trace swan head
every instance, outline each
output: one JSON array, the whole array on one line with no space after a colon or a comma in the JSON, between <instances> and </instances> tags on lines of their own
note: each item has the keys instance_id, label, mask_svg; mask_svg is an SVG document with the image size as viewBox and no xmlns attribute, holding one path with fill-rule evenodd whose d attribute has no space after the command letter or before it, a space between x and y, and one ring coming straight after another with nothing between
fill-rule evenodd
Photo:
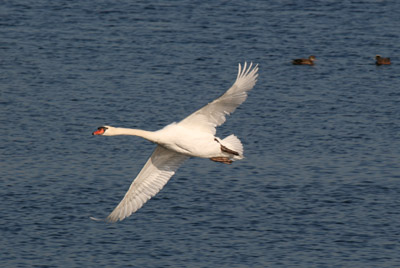
<instances>
[{"instance_id":1,"label":"swan head","mask_svg":"<svg viewBox=\"0 0 400 268\"><path fill-rule=\"evenodd\" d=\"M97 130L92 133L92 135L101 135L108 136L113 131L109 131L113 128L109 126L99 126Z\"/></svg>"}]
</instances>

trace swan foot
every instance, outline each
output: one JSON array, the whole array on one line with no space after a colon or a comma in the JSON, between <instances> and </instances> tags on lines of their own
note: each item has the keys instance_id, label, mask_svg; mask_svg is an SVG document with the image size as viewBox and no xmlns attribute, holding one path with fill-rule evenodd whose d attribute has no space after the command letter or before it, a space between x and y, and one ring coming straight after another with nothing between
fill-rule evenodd
<instances>
[{"instance_id":1,"label":"swan foot","mask_svg":"<svg viewBox=\"0 0 400 268\"><path fill-rule=\"evenodd\" d=\"M227 157L211 157L210 160L217 162L219 162L227 164L230 164L234 161L232 160L231 160Z\"/></svg>"},{"instance_id":2,"label":"swan foot","mask_svg":"<svg viewBox=\"0 0 400 268\"><path fill-rule=\"evenodd\" d=\"M222 145L221 146L221 151L231 154L238 156L239 154L239 153L228 148Z\"/></svg>"},{"instance_id":3,"label":"swan foot","mask_svg":"<svg viewBox=\"0 0 400 268\"><path fill-rule=\"evenodd\" d=\"M232 150L221 144L220 143L221 149L221 151L224 152L238 156L239 154L239 153L233 150ZM218 141L216 142L221 143L216 139L213 140Z\"/></svg>"}]
</instances>

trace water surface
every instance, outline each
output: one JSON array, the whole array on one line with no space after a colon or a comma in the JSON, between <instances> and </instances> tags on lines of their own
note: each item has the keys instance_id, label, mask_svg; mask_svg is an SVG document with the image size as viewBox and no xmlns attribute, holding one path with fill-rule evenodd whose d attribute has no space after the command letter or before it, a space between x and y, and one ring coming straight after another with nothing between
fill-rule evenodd
<instances>
[{"instance_id":1,"label":"water surface","mask_svg":"<svg viewBox=\"0 0 400 268\"><path fill-rule=\"evenodd\" d=\"M4 267L394 267L400 266L399 250L400 228L400 135L399 42L400 30L399 4L395 1L253 1L249 2L179 1L22 1L0 3L0 57L1 127L2 131L0 197L0 261ZM217 131L220 138L234 133L244 142L246 158L229 166L202 159L192 159L185 163L161 192L131 217L117 224L90 221L89 216L106 217L118 203L154 148L153 144L135 137L92 137L91 132L102 124L156 130L171 122L180 120L227 90L236 78L237 63L252 60L260 65L259 81L247 100ZM318 61L316 66L291 66L290 59L316 54ZM392 57L392 66L374 66L375 54Z\"/></svg>"}]
</instances>

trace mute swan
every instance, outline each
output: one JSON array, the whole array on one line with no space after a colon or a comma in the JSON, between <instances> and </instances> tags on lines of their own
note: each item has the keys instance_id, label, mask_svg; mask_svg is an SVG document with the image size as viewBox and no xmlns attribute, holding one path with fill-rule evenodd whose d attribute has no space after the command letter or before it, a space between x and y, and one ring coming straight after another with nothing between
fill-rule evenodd
<instances>
[{"instance_id":1,"label":"mute swan","mask_svg":"<svg viewBox=\"0 0 400 268\"><path fill-rule=\"evenodd\" d=\"M223 139L215 137L216 127L224 123L226 119L225 116L230 114L242 103L246 100L248 91L254 87L258 76L258 64L251 70L252 64L248 66L245 62L242 70L240 63L236 80L232 87L221 96L184 119L178 123L174 122L157 131L148 131L136 129L119 128L108 126L100 126L92 135L112 136L119 135L132 135L141 137L157 144L155 150L133 182L120 203L106 219L111 222L121 221L142 207L144 203L160 191L183 162L190 157L200 157L227 164L243 158L243 147L239 139L233 134Z\"/></svg>"}]
</instances>

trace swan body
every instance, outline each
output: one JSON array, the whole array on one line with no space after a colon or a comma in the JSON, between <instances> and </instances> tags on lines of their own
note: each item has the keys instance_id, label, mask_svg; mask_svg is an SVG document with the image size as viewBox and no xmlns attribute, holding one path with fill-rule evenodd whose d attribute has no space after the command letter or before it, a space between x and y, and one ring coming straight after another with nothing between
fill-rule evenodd
<instances>
[{"instance_id":1,"label":"swan body","mask_svg":"<svg viewBox=\"0 0 400 268\"><path fill-rule=\"evenodd\" d=\"M245 63L242 70L240 63L237 79L230 89L218 98L179 122L172 123L157 131L149 131L138 129L121 128L109 126L101 126L92 134L105 136L128 135L138 136L157 144L156 148L142 169L134 180L121 202L106 219L111 222L122 220L141 208L145 202L160 191L183 162L191 157L208 158L213 161L228 164L243 158L243 146L239 139L233 134L223 139L216 137L216 127L224 123L226 119L225 116L233 112L247 97L247 92L253 88L258 76L258 66L253 67Z\"/></svg>"}]
</instances>

